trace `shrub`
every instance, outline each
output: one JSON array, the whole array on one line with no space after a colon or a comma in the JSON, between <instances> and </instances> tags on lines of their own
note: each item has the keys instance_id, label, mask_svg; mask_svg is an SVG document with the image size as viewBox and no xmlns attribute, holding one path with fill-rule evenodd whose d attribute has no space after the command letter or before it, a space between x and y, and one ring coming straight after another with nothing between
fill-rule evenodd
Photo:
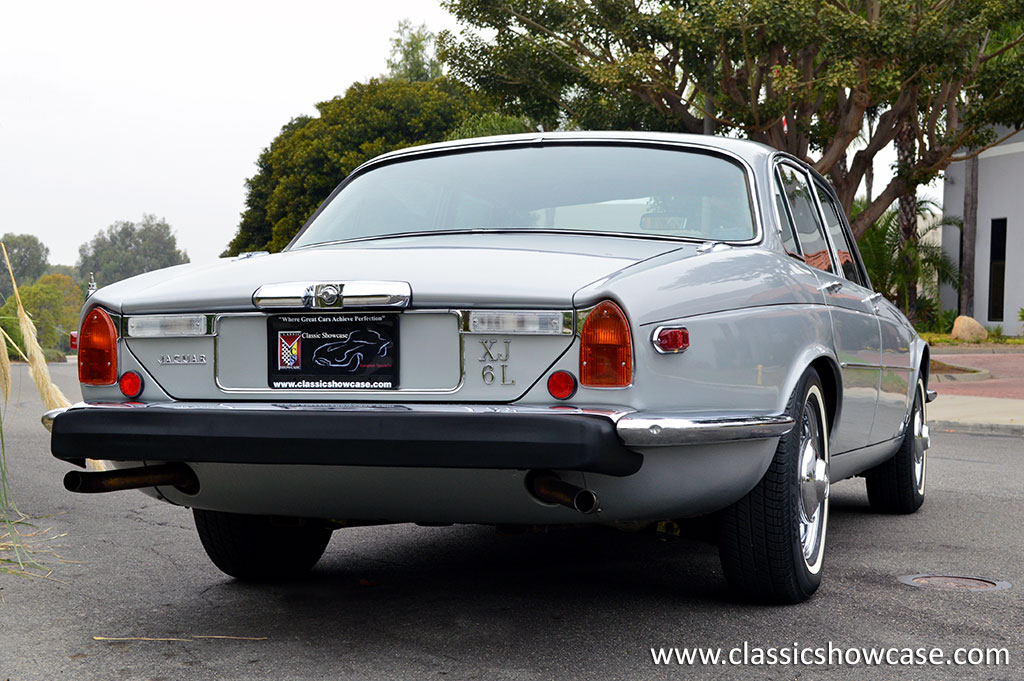
<instances>
[{"instance_id":1,"label":"shrub","mask_svg":"<svg viewBox=\"0 0 1024 681\"><path fill-rule=\"evenodd\" d=\"M53 348L44 348L43 352L46 362L65 363L67 360L66 355L63 351Z\"/></svg>"}]
</instances>

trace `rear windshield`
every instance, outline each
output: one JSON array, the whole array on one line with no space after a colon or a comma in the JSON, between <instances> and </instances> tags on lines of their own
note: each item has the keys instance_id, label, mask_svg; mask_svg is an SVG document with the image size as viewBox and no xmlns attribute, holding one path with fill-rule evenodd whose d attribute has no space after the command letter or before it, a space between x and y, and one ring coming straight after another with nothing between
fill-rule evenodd
<instances>
[{"instance_id":1,"label":"rear windshield","mask_svg":"<svg viewBox=\"0 0 1024 681\"><path fill-rule=\"evenodd\" d=\"M755 234L746 175L739 165L718 156L691 151L622 146L553 145L541 147L491 149L417 158L378 167L353 178L298 237L291 248L344 240L390 235L453 230L559 230L635 234L720 241L752 240Z\"/></svg>"}]
</instances>

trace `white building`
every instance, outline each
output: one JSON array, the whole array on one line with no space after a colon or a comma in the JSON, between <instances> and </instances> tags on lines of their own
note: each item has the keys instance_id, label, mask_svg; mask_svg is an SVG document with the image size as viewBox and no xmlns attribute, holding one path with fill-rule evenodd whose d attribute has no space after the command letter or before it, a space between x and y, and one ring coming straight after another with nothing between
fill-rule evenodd
<instances>
[{"instance_id":1,"label":"white building","mask_svg":"<svg viewBox=\"0 0 1024 681\"><path fill-rule=\"evenodd\" d=\"M975 258L974 317L987 326L1002 325L1005 334L1021 333L1018 310L1024 307L1024 130L979 155L977 228ZM947 168L944 185L943 210L945 215L962 217L966 163L958 162ZM954 226L945 226L942 231L942 248L958 266L961 260L961 230ZM945 284L941 290L942 309L958 308L957 292Z\"/></svg>"}]
</instances>

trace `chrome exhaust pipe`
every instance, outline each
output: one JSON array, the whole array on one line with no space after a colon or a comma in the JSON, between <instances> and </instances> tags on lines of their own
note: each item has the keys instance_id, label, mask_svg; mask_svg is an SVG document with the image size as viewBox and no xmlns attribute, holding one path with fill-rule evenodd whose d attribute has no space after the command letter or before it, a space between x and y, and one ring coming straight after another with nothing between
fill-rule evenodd
<instances>
[{"instance_id":1,"label":"chrome exhaust pipe","mask_svg":"<svg viewBox=\"0 0 1024 681\"><path fill-rule=\"evenodd\" d=\"M183 463L170 463L160 465L91 472L70 470L65 476L63 482L66 489L71 492L82 493L100 493L159 486L173 486L185 494L193 495L199 492L199 481L190 467Z\"/></svg>"},{"instance_id":2,"label":"chrome exhaust pipe","mask_svg":"<svg viewBox=\"0 0 1024 681\"><path fill-rule=\"evenodd\" d=\"M533 496L544 503L559 504L575 510L583 514L591 514L600 510L600 500L594 491L582 488L562 480L552 473L532 471L527 477L527 488Z\"/></svg>"}]
</instances>

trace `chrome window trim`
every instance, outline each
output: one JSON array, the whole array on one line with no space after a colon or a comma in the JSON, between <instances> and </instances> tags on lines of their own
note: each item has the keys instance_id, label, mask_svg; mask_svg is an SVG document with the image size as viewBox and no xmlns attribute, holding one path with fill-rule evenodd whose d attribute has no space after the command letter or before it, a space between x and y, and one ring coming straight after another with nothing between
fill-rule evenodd
<instances>
[{"instance_id":1,"label":"chrome window trim","mask_svg":"<svg viewBox=\"0 0 1024 681\"><path fill-rule=\"evenodd\" d=\"M801 175L805 180L812 195L812 202L817 220L817 225L822 234L830 260L833 272L827 272L808 264L808 266L818 271L835 276L845 281L849 281L842 275L836 273L842 271L835 254L834 247L824 219L822 209L814 189L815 179L808 168L795 159L787 155L777 154L773 160L774 175L782 165L788 166ZM794 228L796 241L806 264L806 257L804 253L804 247L800 239L800 231L791 213L792 208L789 204L789 198L785 191L783 182L783 195L787 209L790 213L790 218ZM781 236L781 223L779 228Z\"/></svg>"},{"instance_id":2,"label":"chrome window trim","mask_svg":"<svg viewBox=\"0 0 1024 681\"><path fill-rule=\"evenodd\" d=\"M827 226L824 209L817 191L813 191L815 202L824 225L827 238L838 266L837 271L837 276L871 292L870 281L860 255L858 246L855 253L851 253L855 266L865 283L863 284L849 280L846 276L841 263L838 263L838 251ZM844 211L832 195L832 191L827 182L823 182L810 173L811 185L816 189L820 187L829 197L840 220L840 229L850 242L851 246L857 246L857 242L853 235L846 218Z\"/></svg>"}]
</instances>

